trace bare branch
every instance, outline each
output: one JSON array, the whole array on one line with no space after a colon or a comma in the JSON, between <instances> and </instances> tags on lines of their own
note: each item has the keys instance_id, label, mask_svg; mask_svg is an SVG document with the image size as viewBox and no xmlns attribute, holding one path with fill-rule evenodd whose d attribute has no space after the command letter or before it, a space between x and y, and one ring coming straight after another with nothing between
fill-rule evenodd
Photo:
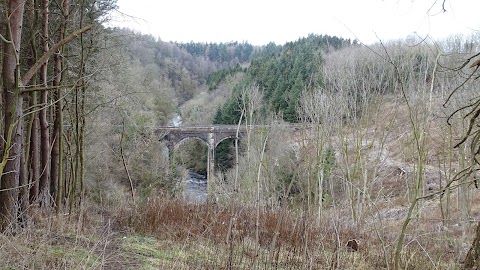
<instances>
[{"instance_id":1,"label":"bare branch","mask_svg":"<svg viewBox=\"0 0 480 270\"><path fill-rule=\"evenodd\" d=\"M471 79L476 72L480 66L477 65L475 70L469 75L469 77L464 80L463 83L462 83L452 91L446 100L443 105L443 107L446 107L447 103L449 102L451 98L457 91L459 89L467 83L469 79ZM471 58L470 58L461 66L463 67L467 65Z\"/></svg>"},{"instance_id":2,"label":"bare branch","mask_svg":"<svg viewBox=\"0 0 480 270\"><path fill-rule=\"evenodd\" d=\"M41 66L47 62L50 57L64 45L68 43L83 33L87 32L93 28L93 25L88 25L76 31L75 31L71 34L57 43L48 51L43 54L37 61L27 72L23 77L21 81L23 85L27 85L38 70Z\"/></svg>"},{"instance_id":3,"label":"bare branch","mask_svg":"<svg viewBox=\"0 0 480 270\"><path fill-rule=\"evenodd\" d=\"M38 86L34 87L26 88L21 91L22 95L24 93L28 93L38 91L47 91L62 88L80 87L82 85L73 84L69 84L71 85L66 85L48 86L44 87L42 86Z\"/></svg>"}]
</instances>

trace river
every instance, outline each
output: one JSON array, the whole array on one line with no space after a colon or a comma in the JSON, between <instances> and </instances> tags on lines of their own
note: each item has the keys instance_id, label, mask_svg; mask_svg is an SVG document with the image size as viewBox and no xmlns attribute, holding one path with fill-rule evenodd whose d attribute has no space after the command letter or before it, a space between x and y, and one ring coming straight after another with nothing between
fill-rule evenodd
<instances>
[{"instance_id":1,"label":"river","mask_svg":"<svg viewBox=\"0 0 480 270\"><path fill-rule=\"evenodd\" d=\"M207 199L207 181L206 176L190 171L189 172L186 178L182 180L182 186L184 187L183 192L183 197L188 201L192 203L196 203L201 204L205 203ZM182 119L181 115L177 113L171 120L170 124L176 127L180 127L182 124Z\"/></svg>"},{"instance_id":2,"label":"river","mask_svg":"<svg viewBox=\"0 0 480 270\"><path fill-rule=\"evenodd\" d=\"M190 171L187 176L183 181L184 187L183 196L188 202L201 204L206 203L207 199L207 181L206 176L195 173Z\"/></svg>"}]
</instances>

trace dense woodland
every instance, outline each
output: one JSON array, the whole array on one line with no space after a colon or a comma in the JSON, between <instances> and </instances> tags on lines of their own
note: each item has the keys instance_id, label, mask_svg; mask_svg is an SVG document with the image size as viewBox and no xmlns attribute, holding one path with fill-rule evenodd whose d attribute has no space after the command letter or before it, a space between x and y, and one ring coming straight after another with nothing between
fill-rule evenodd
<instances>
[{"instance_id":1,"label":"dense woodland","mask_svg":"<svg viewBox=\"0 0 480 270\"><path fill-rule=\"evenodd\" d=\"M242 89L249 85L257 84L263 91L263 101L265 104L265 109L280 115L285 121L292 122L299 122L299 117L297 111L301 94L305 91L317 88L322 84L321 70L323 58L323 54L342 48L354 45L351 41L335 37L325 36L312 35L302 38L294 42L290 42L283 45L268 44L257 54L246 71L246 77L234 88L232 97L219 110L214 122L221 124L237 124L241 114L240 96Z\"/></svg>"},{"instance_id":2,"label":"dense woodland","mask_svg":"<svg viewBox=\"0 0 480 270\"><path fill-rule=\"evenodd\" d=\"M334 36L312 34L284 44L251 45L247 42L209 43L178 43L124 29L105 27L116 4L115 0L10 0L1 3L1 37L0 158L0 266L7 268L104 268L147 267L173 269L205 268L214 269L280 268L285 269L451 269L480 267L480 230L476 228L480 211L477 184L479 140L478 121L480 102L478 94L480 35L456 36L438 42L413 36L397 41L380 41L368 45ZM170 155L154 133L156 127L171 125L173 117L180 117L184 125L226 124L261 127L247 132L241 140L226 140L217 147L215 181L210 183L213 201L200 206L184 200L182 182L189 171L205 174L207 165L206 146L197 140L187 140Z\"/></svg>"}]
</instances>

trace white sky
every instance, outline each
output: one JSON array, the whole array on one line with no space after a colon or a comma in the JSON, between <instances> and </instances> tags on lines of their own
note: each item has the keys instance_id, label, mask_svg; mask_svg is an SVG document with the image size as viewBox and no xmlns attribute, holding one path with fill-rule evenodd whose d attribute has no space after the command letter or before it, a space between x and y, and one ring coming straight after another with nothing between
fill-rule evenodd
<instances>
[{"instance_id":1,"label":"white sky","mask_svg":"<svg viewBox=\"0 0 480 270\"><path fill-rule=\"evenodd\" d=\"M441 13L442 0L241 0L118 0L119 11L138 19L122 16L118 13L113 14L114 20L112 24L116 26L127 27L159 38L164 41L197 42L212 42L247 41L255 45L264 45L271 41L280 44L306 36L310 33L331 35L353 39L356 35L361 42L372 43L377 41L376 35L383 40L387 40L404 38L411 34L416 33L423 37L428 33L435 39L441 39L451 34L460 33L468 34L479 33L480 27L479 13L480 0L446 0L445 13Z\"/></svg>"}]
</instances>

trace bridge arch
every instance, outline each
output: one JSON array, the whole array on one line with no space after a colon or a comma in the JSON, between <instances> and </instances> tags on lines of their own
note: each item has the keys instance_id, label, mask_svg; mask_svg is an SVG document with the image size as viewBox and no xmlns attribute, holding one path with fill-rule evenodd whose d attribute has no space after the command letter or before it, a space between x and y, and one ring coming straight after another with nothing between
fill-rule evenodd
<instances>
[{"instance_id":1,"label":"bridge arch","mask_svg":"<svg viewBox=\"0 0 480 270\"><path fill-rule=\"evenodd\" d=\"M215 148L221 143L226 140L231 139L241 139L241 137L236 138L238 137L235 135L232 136L227 136L223 137L219 140L215 142Z\"/></svg>"},{"instance_id":2,"label":"bridge arch","mask_svg":"<svg viewBox=\"0 0 480 270\"><path fill-rule=\"evenodd\" d=\"M193 140L198 141L204 144L208 147L209 147L209 145L208 141L204 138L197 136L190 136L181 139L177 141L173 144L173 150L175 150L182 145L187 141L189 140Z\"/></svg>"}]
</instances>

